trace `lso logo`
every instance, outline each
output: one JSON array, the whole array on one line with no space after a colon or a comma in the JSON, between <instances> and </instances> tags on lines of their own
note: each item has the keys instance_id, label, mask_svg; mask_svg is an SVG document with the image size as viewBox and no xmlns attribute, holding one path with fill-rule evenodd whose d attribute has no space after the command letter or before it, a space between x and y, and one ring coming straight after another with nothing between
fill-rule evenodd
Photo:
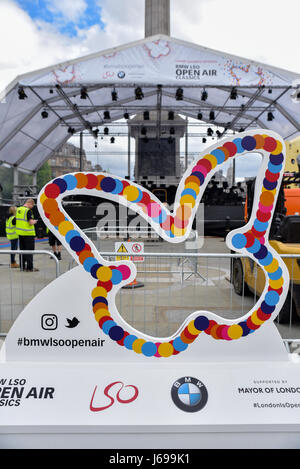
<instances>
[{"instance_id":1,"label":"lso logo","mask_svg":"<svg viewBox=\"0 0 300 469\"><path fill-rule=\"evenodd\" d=\"M182 377L175 382L172 387L171 392L172 399L175 405L180 409L186 412L196 412L202 409L206 405L208 398L208 393L206 388L204 384L199 380L193 377Z\"/></svg>"}]
</instances>

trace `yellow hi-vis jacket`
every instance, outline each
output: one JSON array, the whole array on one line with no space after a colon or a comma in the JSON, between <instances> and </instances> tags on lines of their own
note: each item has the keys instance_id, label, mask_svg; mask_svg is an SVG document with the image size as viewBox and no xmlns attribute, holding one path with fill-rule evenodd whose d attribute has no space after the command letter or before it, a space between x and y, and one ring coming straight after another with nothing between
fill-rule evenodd
<instances>
[{"instance_id":1,"label":"yellow hi-vis jacket","mask_svg":"<svg viewBox=\"0 0 300 469\"><path fill-rule=\"evenodd\" d=\"M16 232L18 236L35 236L36 234L34 225L31 225L27 220L27 212L30 210L26 207L22 206L23 207L18 207L16 213Z\"/></svg>"},{"instance_id":2,"label":"yellow hi-vis jacket","mask_svg":"<svg viewBox=\"0 0 300 469\"><path fill-rule=\"evenodd\" d=\"M16 232L16 228L12 223L12 222L15 217L13 214L12 216L7 219L6 222L6 237L10 240L16 239L18 238L18 234Z\"/></svg>"}]
</instances>

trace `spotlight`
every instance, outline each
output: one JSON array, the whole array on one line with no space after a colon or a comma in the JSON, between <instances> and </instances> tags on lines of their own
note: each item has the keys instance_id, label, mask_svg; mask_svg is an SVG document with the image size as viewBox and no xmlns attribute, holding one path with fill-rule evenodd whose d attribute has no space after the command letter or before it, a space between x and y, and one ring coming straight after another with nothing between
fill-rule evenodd
<instances>
[{"instance_id":1,"label":"spotlight","mask_svg":"<svg viewBox=\"0 0 300 469\"><path fill-rule=\"evenodd\" d=\"M268 112L267 117L267 121L272 121L274 118L274 116L272 112Z\"/></svg>"},{"instance_id":2,"label":"spotlight","mask_svg":"<svg viewBox=\"0 0 300 469\"><path fill-rule=\"evenodd\" d=\"M141 133L142 135L146 135L147 134L147 130L146 127L142 127L141 129Z\"/></svg>"},{"instance_id":3,"label":"spotlight","mask_svg":"<svg viewBox=\"0 0 300 469\"><path fill-rule=\"evenodd\" d=\"M209 116L209 120L213 121L215 119L215 115L214 111L210 111Z\"/></svg>"},{"instance_id":4,"label":"spotlight","mask_svg":"<svg viewBox=\"0 0 300 469\"><path fill-rule=\"evenodd\" d=\"M213 130L210 128L207 129L207 134L208 136L212 136L213 134Z\"/></svg>"},{"instance_id":5,"label":"spotlight","mask_svg":"<svg viewBox=\"0 0 300 469\"><path fill-rule=\"evenodd\" d=\"M176 128L172 127L170 129L170 135L174 135L175 133L175 129Z\"/></svg>"},{"instance_id":6,"label":"spotlight","mask_svg":"<svg viewBox=\"0 0 300 469\"><path fill-rule=\"evenodd\" d=\"M143 115L144 120L149 120L150 118L150 116L149 111L145 111Z\"/></svg>"},{"instance_id":7,"label":"spotlight","mask_svg":"<svg viewBox=\"0 0 300 469\"><path fill-rule=\"evenodd\" d=\"M174 111L169 111L168 114L168 120L174 120Z\"/></svg>"},{"instance_id":8,"label":"spotlight","mask_svg":"<svg viewBox=\"0 0 300 469\"><path fill-rule=\"evenodd\" d=\"M41 112L41 115L43 119L49 118L48 117L48 112L45 110Z\"/></svg>"},{"instance_id":9,"label":"spotlight","mask_svg":"<svg viewBox=\"0 0 300 469\"><path fill-rule=\"evenodd\" d=\"M127 112L125 112L123 118L124 116L124 119L128 120L129 118L129 113Z\"/></svg>"},{"instance_id":10,"label":"spotlight","mask_svg":"<svg viewBox=\"0 0 300 469\"><path fill-rule=\"evenodd\" d=\"M142 91L141 87L137 87L135 90L135 99L138 100L142 100L144 97L143 91Z\"/></svg>"},{"instance_id":11,"label":"spotlight","mask_svg":"<svg viewBox=\"0 0 300 469\"><path fill-rule=\"evenodd\" d=\"M182 88L178 88L176 91L176 96L175 96L177 101L179 101L183 100L183 90Z\"/></svg>"},{"instance_id":12,"label":"spotlight","mask_svg":"<svg viewBox=\"0 0 300 469\"><path fill-rule=\"evenodd\" d=\"M112 144L115 143L115 138L113 137L111 137L110 141Z\"/></svg>"},{"instance_id":13,"label":"spotlight","mask_svg":"<svg viewBox=\"0 0 300 469\"><path fill-rule=\"evenodd\" d=\"M23 87L19 87L18 91L18 95L20 100L24 100L24 99L28 98L28 97L25 92Z\"/></svg>"},{"instance_id":14,"label":"spotlight","mask_svg":"<svg viewBox=\"0 0 300 469\"><path fill-rule=\"evenodd\" d=\"M272 88L269 88L268 91L269 94L272 94Z\"/></svg>"},{"instance_id":15,"label":"spotlight","mask_svg":"<svg viewBox=\"0 0 300 469\"><path fill-rule=\"evenodd\" d=\"M104 135L108 135L109 133L109 129L110 128L106 127L104 129Z\"/></svg>"},{"instance_id":16,"label":"spotlight","mask_svg":"<svg viewBox=\"0 0 300 469\"><path fill-rule=\"evenodd\" d=\"M112 101L117 101L118 99L118 95L115 89L111 92Z\"/></svg>"},{"instance_id":17,"label":"spotlight","mask_svg":"<svg viewBox=\"0 0 300 469\"><path fill-rule=\"evenodd\" d=\"M75 132L75 129L71 127L68 128L68 134L69 132L72 136Z\"/></svg>"},{"instance_id":18,"label":"spotlight","mask_svg":"<svg viewBox=\"0 0 300 469\"><path fill-rule=\"evenodd\" d=\"M109 111L104 111L103 115L105 120L109 120L110 119L110 115Z\"/></svg>"},{"instance_id":19,"label":"spotlight","mask_svg":"<svg viewBox=\"0 0 300 469\"><path fill-rule=\"evenodd\" d=\"M236 100L237 98L237 92L236 88L232 88L230 95L230 99L232 100Z\"/></svg>"},{"instance_id":20,"label":"spotlight","mask_svg":"<svg viewBox=\"0 0 300 469\"><path fill-rule=\"evenodd\" d=\"M87 99L88 95L87 90L84 86L82 89L81 87L80 98L81 99L85 99L83 100Z\"/></svg>"},{"instance_id":21,"label":"spotlight","mask_svg":"<svg viewBox=\"0 0 300 469\"><path fill-rule=\"evenodd\" d=\"M218 129L216 132L217 137L220 138L221 137L221 133Z\"/></svg>"},{"instance_id":22,"label":"spotlight","mask_svg":"<svg viewBox=\"0 0 300 469\"><path fill-rule=\"evenodd\" d=\"M202 120L203 115L202 114L201 112L198 112L197 117L198 120Z\"/></svg>"},{"instance_id":23,"label":"spotlight","mask_svg":"<svg viewBox=\"0 0 300 469\"><path fill-rule=\"evenodd\" d=\"M206 143L206 141L207 141L205 137L202 138L202 143Z\"/></svg>"},{"instance_id":24,"label":"spotlight","mask_svg":"<svg viewBox=\"0 0 300 469\"><path fill-rule=\"evenodd\" d=\"M201 99L202 101L206 101L208 97L208 94L205 89L204 89L201 95Z\"/></svg>"},{"instance_id":25,"label":"spotlight","mask_svg":"<svg viewBox=\"0 0 300 469\"><path fill-rule=\"evenodd\" d=\"M241 127L239 130L240 133L245 131L245 129Z\"/></svg>"}]
</instances>

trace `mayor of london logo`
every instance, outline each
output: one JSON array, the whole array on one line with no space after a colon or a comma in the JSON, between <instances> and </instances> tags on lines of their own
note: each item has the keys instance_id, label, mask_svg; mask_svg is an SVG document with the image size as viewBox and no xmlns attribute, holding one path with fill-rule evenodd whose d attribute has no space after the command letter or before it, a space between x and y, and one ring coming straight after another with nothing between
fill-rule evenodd
<instances>
[{"instance_id":1,"label":"mayor of london logo","mask_svg":"<svg viewBox=\"0 0 300 469\"><path fill-rule=\"evenodd\" d=\"M208 394L207 390L205 386L201 381L196 378L187 376L181 378L174 382L171 391L171 396L174 403L178 408L186 412L196 412L202 409L206 405L208 398Z\"/></svg>"}]
</instances>

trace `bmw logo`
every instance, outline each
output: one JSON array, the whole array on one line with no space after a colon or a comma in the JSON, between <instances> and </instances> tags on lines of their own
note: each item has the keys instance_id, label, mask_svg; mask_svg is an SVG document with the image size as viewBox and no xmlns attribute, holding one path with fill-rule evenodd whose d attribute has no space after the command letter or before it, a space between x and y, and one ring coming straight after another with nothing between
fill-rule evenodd
<instances>
[{"instance_id":1,"label":"bmw logo","mask_svg":"<svg viewBox=\"0 0 300 469\"><path fill-rule=\"evenodd\" d=\"M193 377L183 377L174 382L171 391L171 396L174 403L178 408L186 412L196 412L202 409L206 405L208 398L208 393L206 388L204 384L199 380Z\"/></svg>"},{"instance_id":2,"label":"bmw logo","mask_svg":"<svg viewBox=\"0 0 300 469\"><path fill-rule=\"evenodd\" d=\"M118 72L117 76L119 77L117 78L123 79L125 76L125 72L124 71L120 71L121 72Z\"/></svg>"}]
</instances>

